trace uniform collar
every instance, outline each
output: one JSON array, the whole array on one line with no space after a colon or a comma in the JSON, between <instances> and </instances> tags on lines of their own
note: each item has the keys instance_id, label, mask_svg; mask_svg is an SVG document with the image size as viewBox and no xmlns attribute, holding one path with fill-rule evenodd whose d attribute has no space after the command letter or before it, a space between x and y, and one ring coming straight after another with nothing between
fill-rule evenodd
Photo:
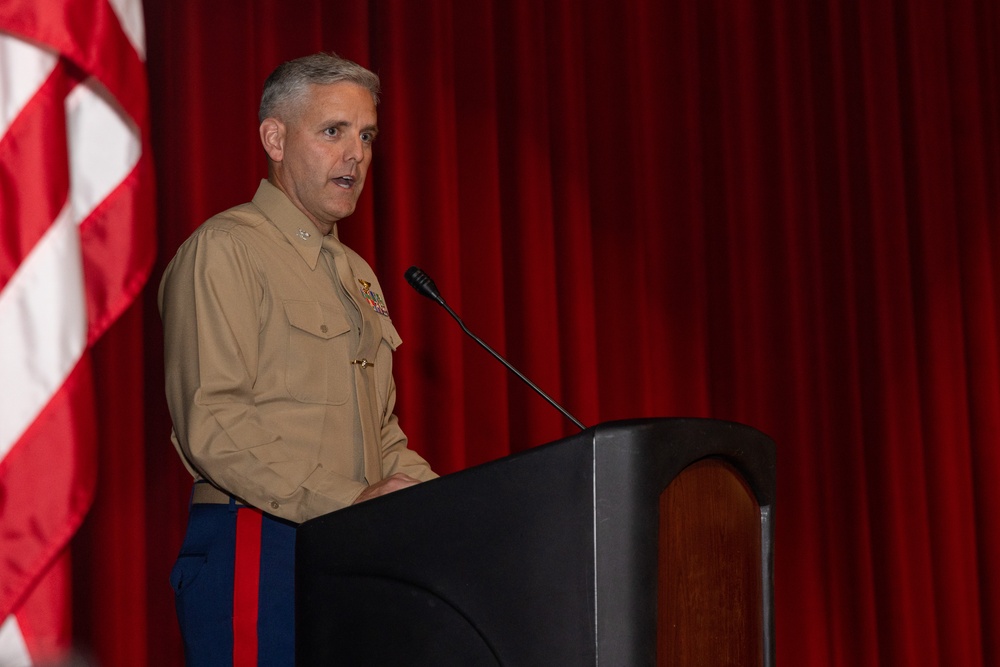
<instances>
[{"instance_id":1,"label":"uniform collar","mask_svg":"<svg viewBox=\"0 0 1000 667\"><path fill-rule=\"evenodd\" d=\"M281 190L266 180L262 180L252 201L285 237L311 269L315 269L322 246L324 237L312 222L291 201ZM336 246L340 246L337 234L337 226L334 225L330 235L337 241Z\"/></svg>"}]
</instances>

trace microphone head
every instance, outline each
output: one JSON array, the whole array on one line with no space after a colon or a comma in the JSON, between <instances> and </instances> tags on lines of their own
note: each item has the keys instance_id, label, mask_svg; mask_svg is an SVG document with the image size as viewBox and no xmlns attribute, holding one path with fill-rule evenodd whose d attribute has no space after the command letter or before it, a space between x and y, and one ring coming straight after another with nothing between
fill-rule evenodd
<instances>
[{"instance_id":1,"label":"microphone head","mask_svg":"<svg viewBox=\"0 0 1000 667\"><path fill-rule=\"evenodd\" d=\"M405 279L417 292L443 305L445 304L444 300L441 296L439 291L432 279L423 271L415 266L411 266L404 274Z\"/></svg>"}]
</instances>

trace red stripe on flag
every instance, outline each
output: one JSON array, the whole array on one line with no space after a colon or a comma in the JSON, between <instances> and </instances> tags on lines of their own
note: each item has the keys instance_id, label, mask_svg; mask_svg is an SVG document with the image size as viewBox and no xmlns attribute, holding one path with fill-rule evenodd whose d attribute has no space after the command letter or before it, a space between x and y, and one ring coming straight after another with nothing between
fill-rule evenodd
<instances>
[{"instance_id":1,"label":"red stripe on flag","mask_svg":"<svg viewBox=\"0 0 1000 667\"><path fill-rule=\"evenodd\" d=\"M240 508L237 515L233 613L233 667L256 667L257 663L258 642L257 631L261 547L262 513L254 508Z\"/></svg>"},{"instance_id":2,"label":"red stripe on flag","mask_svg":"<svg viewBox=\"0 0 1000 667\"><path fill-rule=\"evenodd\" d=\"M89 351L68 376L67 380L9 453L0 462L0 483L3 521L0 538L0 620L15 610L55 557L65 546L80 524L92 500L96 479L96 437Z\"/></svg>"},{"instance_id":3,"label":"red stripe on flag","mask_svg":"<svg viewBox=\"0 0 1000 667\"><path fill-rule=\"evenodd\" d=\"M65 97L72 84L65 72L64 64L60 61L50 75L0 139L0 219L6 222L0 226L0 290L4 287L20 264L52 224L66 202L69 188L69 171L66 132Z\"/></svg>"},{"instance_id":4,"label":"red stripe on flag","mask_svg":"<svg viewBox=\"0 0 1000 667\"><path fill-rule=\"evenodd\" d=\"M80 232L87 300L88 326L88 343L93 344L124 311L142 289L155 256L155 239L151 225L136 224L133 231L123 227L122 221L151 221L148 212L153 209L153 177L149 159L150 151L145 147L137 165L121 183L81 224Z\"/></svg>"},{"instance_id":5,"label":"red stripe on flag","mask_svg":"<svg viewBox=\"0 0 1000 667\"><path fill-rule=\"evenodd\" d=\"M53 563L49 566L33 587L30 594L19 607L17 614L18 624L26 644L30 649L31 657L34 663L41 665L68 664L68 649L72 644L70 619L61 610L69 598L71 583L71 562L68 549L64 549Z\"/></svg>"}]
</instances>

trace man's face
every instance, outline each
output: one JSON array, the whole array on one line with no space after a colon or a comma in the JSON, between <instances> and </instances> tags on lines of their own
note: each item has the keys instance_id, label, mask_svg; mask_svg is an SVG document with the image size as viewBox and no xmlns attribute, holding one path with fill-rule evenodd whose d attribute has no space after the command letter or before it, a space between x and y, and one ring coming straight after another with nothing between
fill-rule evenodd
<instances>
[{"instance_id":1,"label":"man's face","mask_svg":"<svg viewBox=\"0 0 1000 667\"><path fill-rule=\"evenodd\" d=\"M271 133L268 129L269 118L261 125L261 136L272 163L271 181L286 193L290 199L324 234L329 232L335 222L348 216L353 212L364 185L366 174L372 158L372 144L377 133L377 113L371 93L365 88L350 82L311 86L301 101L291 104Z\"/></svg>"}]
</instances>

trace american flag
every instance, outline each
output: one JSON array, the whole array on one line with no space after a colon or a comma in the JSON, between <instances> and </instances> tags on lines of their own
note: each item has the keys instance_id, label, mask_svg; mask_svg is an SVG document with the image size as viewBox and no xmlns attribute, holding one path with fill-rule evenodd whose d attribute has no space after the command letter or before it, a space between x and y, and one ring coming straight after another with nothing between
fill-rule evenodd
<instances>
[{"instance_id":1,"label":"american flag","mask_svg":"<svg viewBox=\"0 0 1000 667\"><path fill-rule=\"evenodd\" d=\"M92 503L96 477L96 429L89 349L134 300L148 277L154 254L152 180L148 133L145 39L141 0L3 0L0 4L0 665L20 666L61 659L71 647L68 544Z\"/></svg>"}]
</instances>

